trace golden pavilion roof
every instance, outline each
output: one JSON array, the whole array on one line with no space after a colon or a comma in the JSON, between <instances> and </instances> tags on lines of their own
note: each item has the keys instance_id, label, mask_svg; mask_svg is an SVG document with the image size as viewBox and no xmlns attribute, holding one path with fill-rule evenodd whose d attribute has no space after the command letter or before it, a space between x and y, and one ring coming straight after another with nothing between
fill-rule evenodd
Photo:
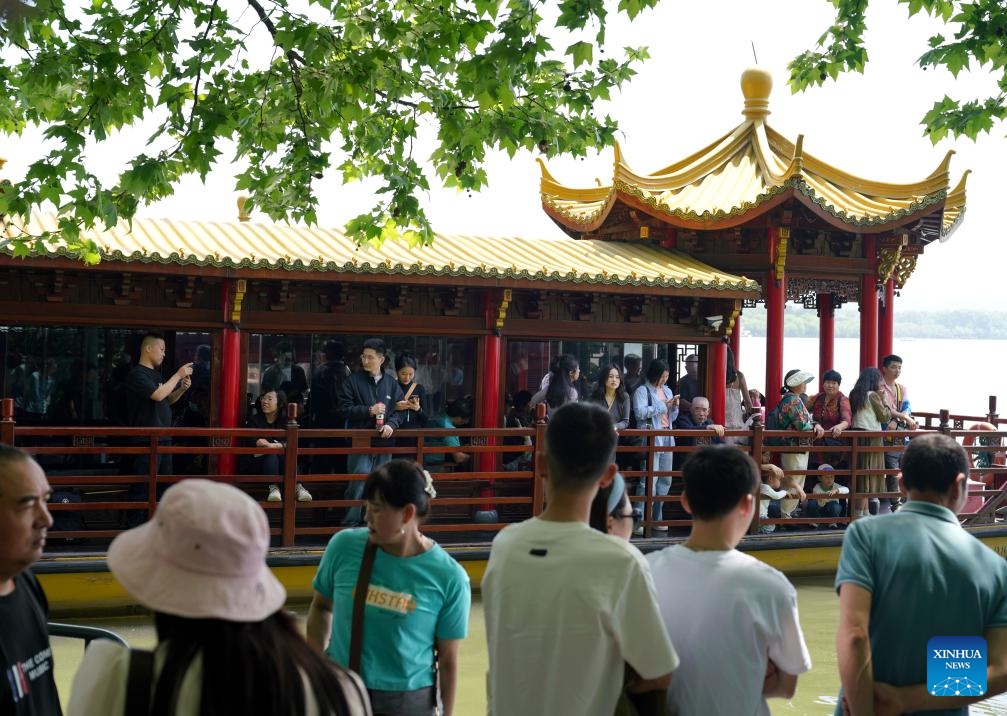
<instances>
[{"instance_id":1,"label":"golden pavilion roof","mask_svg":"<svg viewBox=\"0 0 1007 716\"><path fill-rule=\"evenodd\" d=\"M550 282L588 286L636 286L697 291L759 293L757 282L718 270L682 253L645 244L629 245L581 242L564 236L556 239L438 235L431 246L413 248L400 241L387 241L379 247L357 245L339 230L247 221L219 222L163 219L134 219L131 226L122 221L111 229L82 232L82 238L95 240L104 261L186 265L232 269L256 269L401 276L478 277L500 285L518 285L523 281ZM57 214L36 214L24 231L34 234L58 230ZM64 247L46 245L43 255L54 258L70 256ZM15 236L22 230L10 222L5 227L6 236Z\"/></svg>"},{"instance_id":2,"label":"golden pavilion roof","mask_svg":"<svg viewBox=\"0 0 1007 716\"><path fill-rule=\"evenodd\" d=\"M794 143L771 128L766 121L772 82L768 72L749 68L742 77L742 89L745 96L745 121L717 140L687 158L650 174L638 174L624 162L619 146L615 148L614 173L611 185L581 189L571 188L557 182L542 163L541 195L545 211L570 234L579 235L599 230L617 200L641 209L673 226L694 229L728 228L741 225L792 196L838 228L853 232L890 230L936 213L940 221L924 232L925 240L946 239L958 226L965 212L965 174L953 190L950 185L949 165L952 154L950 150L934 171L919 181L905 185L879 182L851 175L803 151L803 134Z\"/></svg>"}]
</instances>

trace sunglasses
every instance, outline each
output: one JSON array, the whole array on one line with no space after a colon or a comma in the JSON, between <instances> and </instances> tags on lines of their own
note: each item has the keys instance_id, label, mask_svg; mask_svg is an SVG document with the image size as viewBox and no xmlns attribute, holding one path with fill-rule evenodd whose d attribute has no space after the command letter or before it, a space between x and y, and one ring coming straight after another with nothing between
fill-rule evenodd
<instances>
[{"instance_id":1,"label":"sunglasses","mask_svg":"<svg viewBox=\"0 0 1007 716\"><path fill-rule=\"evenodd\" d=\"M634 530L640 527L643 518L643 514L642 510L638 508L634 508L630 513L611 513L610 516L614 519L632 519L632 526Z\"/></svg>"}]
</instances>

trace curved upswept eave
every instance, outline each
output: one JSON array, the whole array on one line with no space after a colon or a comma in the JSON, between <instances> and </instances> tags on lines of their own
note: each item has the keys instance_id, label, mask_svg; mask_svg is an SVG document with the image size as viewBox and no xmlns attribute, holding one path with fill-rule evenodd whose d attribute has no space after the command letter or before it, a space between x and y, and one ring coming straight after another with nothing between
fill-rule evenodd
<instances>
[{"instance_id":1,"label":"curved upswept eave","mask_svg":"<svg viewBox=\"0 0 1007 716\"><path fill-rule=\"evenodd\" d=\"M966 170L956 186L948 193L942 218L940 241L946 241L960 225L964 217L966 208L966 189L967 179L972 170Z\"/></svg>"},{"instance_id":2,"label":"curved upswept eave","mask_svg":"<svg viewBox=\"0 0 1007 716\"><path fill-rule=\"evenodd\" d=\"M819 177L821 181L834 185L837 190L850 192L876 198L881 201L887 200L915 200L924 196L947 190L949 185L949 165L955 150L949 150L936 169L923 179L915 183L899 184L873 181L843 171L807 153L803 154L804 174ZM792 156L795 149L795 144L767 125L766 129L767 137L775 153L785 157Z\"/></svg>"},{"instance_id":3,"label":"curved upswept eave","mask_svg":"<svg viewBox=\"0 0 1007 716\"><path fill-rule=\"evenodd\" d=\"M543 204L555 221L569 230L592 231L602 227L618 195L673 225L722 226L736 218L742 223L745 212L757 212L767 202L790 190L801 202L826 215L839 228L887 227L932 207L935 212L948 195L950 162L954 152L948 151L934 171L918 182L899 184L869 180L847 173L803 151L803 134L793 143L768 125L762 117L749 118L712 143L680 161L651 174L635 172L622 157L620 147L616 147L612 187L573 189L563 186L543 169ZM952 208L950 213L960 217L962 211Z\"/></svg>"}]
</instances>

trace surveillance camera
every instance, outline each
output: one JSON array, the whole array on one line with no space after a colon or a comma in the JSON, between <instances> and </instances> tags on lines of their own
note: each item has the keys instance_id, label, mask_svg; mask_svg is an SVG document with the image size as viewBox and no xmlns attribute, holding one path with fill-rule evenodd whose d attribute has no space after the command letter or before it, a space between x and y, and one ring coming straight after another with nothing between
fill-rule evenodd
<instances>
[{"instance_id":1,"label":"surveillance camera","mask_svg":"<svg viewBox=\"0 0 1007 716\"><path fill-rule=\"evenodd\" d=\"M723 315L716 315L714 316L708 316L704 318L704 324L709 327L714 329L718 329L723 322Z\"/></svg>"}]
</instances>

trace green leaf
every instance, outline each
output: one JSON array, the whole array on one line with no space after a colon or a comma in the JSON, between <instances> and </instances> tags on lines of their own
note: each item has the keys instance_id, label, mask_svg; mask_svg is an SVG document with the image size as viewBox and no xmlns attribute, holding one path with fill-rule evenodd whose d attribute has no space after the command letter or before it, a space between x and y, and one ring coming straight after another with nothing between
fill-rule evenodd
<instances>
[{"instance_id":1,"label":"green leaf","mask_svg":"<svg viewBox=\"0 0 1007 716\"><path fill-rule=\"evenodd\" d=\"M574 68L578 67L583 64L591 64L593 60L593 56L594 44L582 41L579 41L567 47L565 54L572 58Z\"/></svg>"}]
</instances>

